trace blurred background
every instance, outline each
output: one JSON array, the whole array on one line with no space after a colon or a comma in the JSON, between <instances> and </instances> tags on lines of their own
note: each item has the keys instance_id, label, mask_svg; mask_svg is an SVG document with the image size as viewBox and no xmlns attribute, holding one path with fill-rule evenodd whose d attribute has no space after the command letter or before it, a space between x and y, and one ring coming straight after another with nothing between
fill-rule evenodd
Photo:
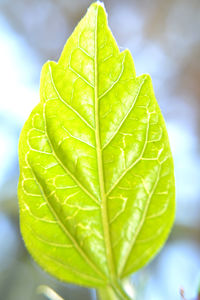
<instances>
[{"instance_id":1,"label":"blurred background","mask_svg":"<svg viewBox=\"0 0 200 300\"><path fill-rule=\"evenodd\" d=\"M200 0L104 0L109 16L109 23L115 37L121 49L127 48L131 50L134 59L137 74L149 73L152 78L156 96L166 121L175 164L176 187L177 197L177 210L174 228L166 245L156 258L145 268L133 276L133 281L138 292L137 300L180 300L179 287L184 287L188 300L196 295L200 272L200 125ZM19 135L22 127L30 112L39 100L39 88L40 72L43 64L48 60L57 60L66 41L79 20L85 13L87 8L92 1L83 0L0 0L0 185L0 300L41 300L46 298L36 293L37 287L41 284L47 284L56 290L65 300L76 299L82 300L86 299L90 300L95 299L95 291L81 288L71 285L62 284L43 272L31 259L24 246L19 230L17 194L17 182L19 173L17 152Z\"/></svg>"}]
</instances>

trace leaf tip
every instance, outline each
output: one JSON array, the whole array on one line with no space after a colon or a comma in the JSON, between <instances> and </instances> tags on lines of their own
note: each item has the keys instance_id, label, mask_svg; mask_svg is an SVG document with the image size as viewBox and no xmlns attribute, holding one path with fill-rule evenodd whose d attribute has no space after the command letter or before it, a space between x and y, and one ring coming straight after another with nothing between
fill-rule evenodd
<instances>
[{"instance_id":1,"label":"leaf tip","mask_svg":"<svg viewBox=\"0 0 200 300\"><path fill-rule=\"evenodd\" d=\"M91 6L94 6L98 8L102 8L106 13L106 11L105 7L104 2L103 2L99 0L95 1Z\"/></svg>"},{"instance_id":2,"label":"leaf tip","mask_svg":"<svg viewBox=\"0 0 200 300\"><path fill-rule=\"evenodd\" d=\"M105 6L103 2L99 0L97 0L95 3L99 6L102 6L105 10Z\"/></svg>"}]
</instances>

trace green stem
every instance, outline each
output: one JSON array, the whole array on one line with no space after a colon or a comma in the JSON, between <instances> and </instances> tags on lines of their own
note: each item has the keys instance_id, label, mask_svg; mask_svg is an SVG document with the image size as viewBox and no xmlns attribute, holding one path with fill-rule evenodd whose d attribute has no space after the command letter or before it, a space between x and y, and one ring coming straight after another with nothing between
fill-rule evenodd
<instances>
[{"instance_id":1,"label":"green stem","mask_svg":"<svg viewBox=\"0 0 200 300\"><path fill-rule=\"evenodd\" d=\"M104 288L100 288L97 290L98 298L100 300L132 300L131 298L126 292L124 288L121 284L117 282L117 283L111 285Z\"/></svg>"},{"instance_id":2,"label":"green stem","mask_svg":"<svg viewBox=\"0 0 200 300\"><path fill-rule=\"evenodd\" d=\"M116 295L110 287L105 287L107 288L99 288L97 291L97 296L98 300L119 300L118 296L116 296Z\"/></svg>"}]
</instances>

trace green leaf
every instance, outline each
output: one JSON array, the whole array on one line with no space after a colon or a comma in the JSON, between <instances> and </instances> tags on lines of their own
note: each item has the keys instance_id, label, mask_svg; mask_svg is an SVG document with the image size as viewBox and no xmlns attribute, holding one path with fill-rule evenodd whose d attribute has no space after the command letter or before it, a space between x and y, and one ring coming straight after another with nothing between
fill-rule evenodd
<instances>
[{"instance_id":1,"label":"green leaf","mask_svg":"<svg viewBox=\"0 0 200 300\"><path fill-rule=\"evenodd\" d=\"M19 147L20 175L18 192L20 205L20 217L21 231L27 248L42 268L61 280L86 286L99 287L114 283L144 266L160 249L168 235L174 219L175 201L173 163L165 124L155 97L149 75L136 76L131 55L128 50L120 52L108 26L105 11L101 3L97 2L91 5L87 13L68 40L58 63L48 62L44 65L41 76L41 101L32 112L21 133Z\"/></svg>"}]
</instances>

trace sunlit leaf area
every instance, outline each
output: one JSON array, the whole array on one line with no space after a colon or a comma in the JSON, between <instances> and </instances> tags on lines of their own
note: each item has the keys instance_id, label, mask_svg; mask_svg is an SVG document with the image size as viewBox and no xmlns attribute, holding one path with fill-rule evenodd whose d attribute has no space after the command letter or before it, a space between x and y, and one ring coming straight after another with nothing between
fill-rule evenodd
<instances>
[{"instance_id":1,"label":"sunlit leaf area","mask_svg":"<svg viewBox=\"0 0 200 300\"><path fill-rule=\"evenodd\" d=\"M73 124L64 131L61 130L66 122L64 113L66 109L56 95L52 96L52 91L47 79L53 74L61 93L69 91L65 85L70 83L77 74L67 75L52 62L48 62L43 69L40 89L40 72L46 61L58 61L66 41L79 21L85 14L92 1L80 0L28 0L1 0L0 5L0 58L1 62L0 79L1 94L0 107L0 163L0 300L81 299L96 300L96 290L58 281L40 268L31 257L24 245L23 237L30 252L43 267L57 278L95 288L102 280L96 273L110 272L111 267L105 263L102 245L101 229L99 221L98 190L93 152L100 140L104 142L105 153L103 158L97 156L97 165L115 156L112 167L106 167L105 176L105 197L100 190L99 199L112 197L116 186L122 189L116 178L116 172L121 172L120 178L126 177L125 165L118 164L119 155L128 153L127 126L125 134L117 131L117 143L112 137L116 130L108 131L113 112L101 123L100 119L99 136L92 137L91 130L94 126L91 114L86 114L89 110L90 89L94 89L95 99L100 99L102 107L113 101L115 95L106 84L106 70L117 72L117 66L125 66L127 78L135 78L129 56L128 47L133 57L137 76L150 73L157 101L165 120L174 161L176 185L176 214L175 223L165 246L149 264L141 269L143 265L157 250L160 241L145 236L149 242L147 250L141 242L136 257L130 251L124 256L112 245L115 260L119 274L128 275L137 269L141 270L131 275L132 293L135 300L178 300L184 297L188 300L197 297L200 278L200 185L199 181L200 157L199 137L200 87L199 83L200 73L200 20L199 16L200 4L199 0L168 0L137 1L133 0L105 0L104 4L108 13L108 22L118 45L111 38L108 48L123 52L110 67L107 62L103 69L102 90L95 90L95 73L88 69L81 80L75 78L78 92L73 95L77 110L84 114L84 119L76 118ZM43 159L41 155L49 154L50 149L42 136L25 135L39 125L42 133L40 118L47 116L45 126L51 129L48 139L62 143L71 156L71 161L64 161L64 156L58 152L59 164L66 165L74 178L72 165L77 146L84 154L93 157L91 161L92 171L80 168L78 186L67 198L67 214L73 214L74 204L79 193L79 209L81 204L81 193L86 192L81 223L86 225L88 231L95 233L88 241L81 242L80 251L86 251L85 260L79 262L70 246L65 250L67 238L55 230L54 240L50 241L53 250L46 245L36 249L33 230L52 238L45 224L33 226L30 208L25 205L25 200L31 195L42 209L46 209L40 201L44 200L31 182L21 192L21 206L23 219L22 236L20 232L17 186L19 176L18 153L19 136L24 124L34 107L36 107L23 130L21 141L21 166L27 163L25 152L29 152L30 145L37 148L37 138L44 141L42 151L31 154L33 165L45 168L53 158ZM67 252L66 261L80 267L85 277L66 272L43 259L46 255L56 256L56 247L62 258ZM110 207L111 222L109 231L117 238L123 228L115 225L121 216L120 209L113 204ZM89 33L81 39L80 50L88 67L95 54L84 52L85 40L89 41L90 37ZM162 219L160 231L155 224L144 232L153 236L154 231L162 232L162 224L171 224L171 214ZM143 172L148 172L149 149L142 168L134 168L135 175L141 180ZM118 155L109 146L114 142L118 147L123 134L122 153ZM45 107L47 112L42 112L39 102L50 96L54 98ZM55 182L53 176L63 176L63 169L58 167L56 173L49 174L48 182ZM66 137L70 131L70 140L78 132L77 138L67 150ZM144 97L151 91L151 84L145 78ZM159 125L166 131L160 111L156 107ZM126 106L121 104L121 115L129 116L125 110L129 106L127 97ZM86 266L92 259L95 263L96 274ZM69 55L73 67L79 69L75 56ZM58 183L60 201L63 194L63 181ZM97 226L86 224L89 213ZM119 95L128 95L129 84L126 90L121 88ZM169 153L162 154L157 147L158 153L164 162ZM73 48L75 44L69 42L68 51L77 52ZM65 60L65 51L59 60L60 68ZM79 93L84 99L86 107L79 103ZM153 215L157 215L161 202L154 208ZM124 195L127 195L127 182L123 182ZM101 36L103 40L108 32L105 26ZM53 105L61 106L58 111L53 110ZM139 259L149 253L142 264ZM87 137L87 145L83 144L82 137ZM79 26L80 30L91 21L86 22ZM32 168L34 177L38 174L38 170ZM104 15L99 21L103 29ZM128 222L129 206L124 222ZM55 132L60 132L60 137L52 136ZM168 164L168 168L173 174L173 166ZM21 184L27 174L21 174ZM71 196L75 197L73 203L68 201ZM59 79L62 74L63 79L62 88ZM107 129L103 131L105 136L100 132L104 125ZM155 141L159 135L158 130L154 135ZM164 189L159 194L167 195ZM140 124L134 123L138 128L142 128ZM80 238L84 237L84 233L80 232ZM120 125L120 113L117 119ZM173 180L170 187L173 191ZM78 30L76 37L80 38ZM70 186L68 178L66 184ZM30 206L35 210L37 206ZM57 207L59 215L61 210Z\"/></svg>"}]
</instances>

